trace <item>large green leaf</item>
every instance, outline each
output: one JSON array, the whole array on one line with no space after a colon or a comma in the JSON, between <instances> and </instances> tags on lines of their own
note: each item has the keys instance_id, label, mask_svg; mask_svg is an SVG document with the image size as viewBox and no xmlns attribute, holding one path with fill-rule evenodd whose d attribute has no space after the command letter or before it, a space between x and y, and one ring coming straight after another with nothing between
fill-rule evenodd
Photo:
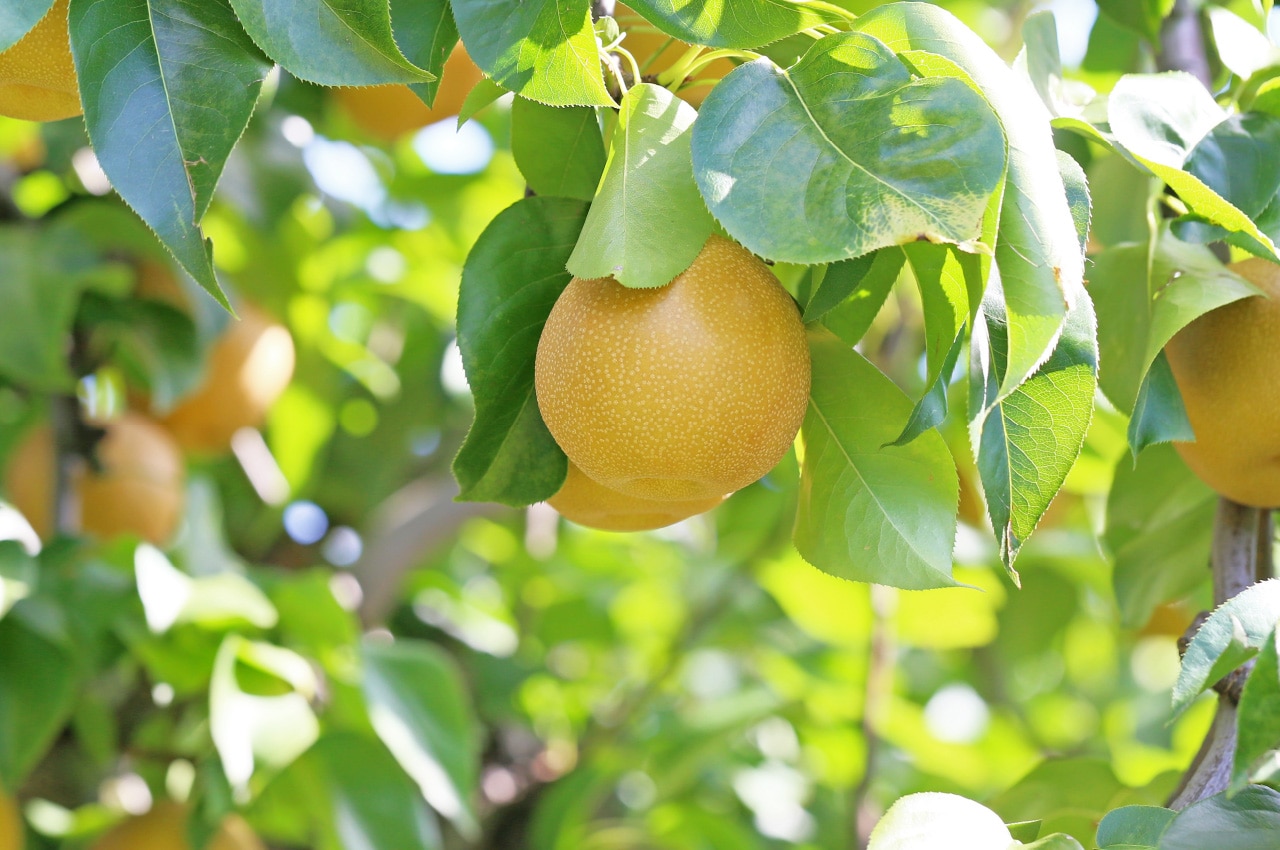
<instances>
[{"instance_id":1,"label":"large green leaf","mask_svg":"<svg viewBox=\"0 0 1280 850\"><path fill-rule=\"evenodd\" d=\"M226 0L73 0L70 10L71 42L81 86L87 129L99 162L119 194L156 233L186 271L225 306L226 301L215 278L209 249L197 225L210 201L225 162L247 124L270 65L245 34Z\"/></svg>"},{"instance_id":2,"label":"large green leaf","mask_svg":"<svg viewBox=\"0 0 1280 850\"><path fill-rule=\"evenodd\" d=\"M1250 782L1261 783L1272 779L1280 769L1274 756L1280 747L1280 658L1277 653L1277 634L1273 632L1266 640L1241 694L1237 717L1237 740L1230 791L1240 791Z\"/></svg>"},{"instance_id":3,"label":"large green leaf","mask_svg":"<svg viewBox=\"0 0 1280 850\"><path fill-rule=\"evenodd\" d=\"M229 0L245 30L265 53L299 79L328 86L356 86L395 83L419 83L431 80L432 75L405 59L393 36L389 0L328 0L320 4L311 0Z\"/></svg>"},{"instance_id":4,"label":"large green leaf","mask_svg":"<svg viewBox=\"0 0 1280 850\"><path fill-rule=\"evenodd\" d=\"M733 70L707 97L693 131L693 159L698 185L713 214L735 238L757 253L777 260L809 264L854 258L879 248L924 239L976 247L987 205L1004 172L1005 145L999 122L986 101L963 81L952 78L916 79L898 56L877 39L859 32L829 36L816 43L792 68L784 70L762 59Z\"/></svg>"},{"instance_id":5,"label":"large green leaf","mask_svg":"<svg viewBox=\"0 0 1280 850\"><path fill-rule=\"evenodd\" d=\"M1174 711L1182 711L1206 688L1245 662L1261 648L1280 622L1280 579L1270 579L1251 586L1218 607L1201 627L1185 651L1179 677L1173 689Z\"/></svg>"},{"instance_id":6,"label":"large green leaf","mask_svg":"<svg viewBox=\"0 0 1280 850\"><path fill-rule=\"evenodd\" d=\"M27 774L43 756L69 718L77 698L76 666L72 657L63 649L34 632L15 613L0 622L0 727L0 783L10 788L20 787Z\"/></svg>"},{"instance_id":7,"label":"large green leaf","mask_svg":"<svg viewBox=\"0 0 1280 850\"><path fill-rule=\"evenodd\" d=\"M574 198L590 202L594 196L606 163L606 152L595 109L585 107L551 107L517 96L512 107L511 151L531 190L536 194Z\"/></svg>"},{"instance_id":8,"label":"large green leaf","mask_svg":"<svg viewBox=\"0 0 1280 850\"><path fill-rule=\"evenodd\" d=\"M893 50L915 50L938 54L958 65L981 90L999 118L1009 145L1007 175L1000 201L995 259L1003 292L1007 345L999 392L989 404L1010 393L1040 366L1053 348L1069 307L1074 304L1074 293L1082 292L1084 264L1049 125L1049 114L1025 77L1014 71L975 34L945 10L924 3L896 3L880 7L856 21L857 28L881 39Z\"/></svg>"},{"instance_id":9,"label":"large green leaf","mask_svg":"<svg viewBox=\"0 0 1280 850\"><path fill-rule=\"evenodd\" d=\"M363 688L374 729L408 774L417 782L426 800L441 814L449 819L467 836L477 835L478 824L472 798L477 784L481 742L470 703L455 663L437 647L423 642L400 640L393 644L367 641L363 644Z\"/></svg>"},{"instance_id":10,"label":"large green leaf","mask_svg":"<svg viewBox=\"0 0 1280 850\"><path fill-rule=\"evenodd\" d=\"M487 75L500 85L529 99L556 106L613 106L614 102L606 88L590 11L590 0L454 0L453 10L462 39L471 57Z\"/></svg>"},{"instance_id":11,"label":"large green leaf","mask_svg":"<svg viewBox=\"0 0 1280 850\"><path fill-rule=\"evenodd\" d=\"M1242 234L1255 241L1259 254L1280 262L1275 246L1246 213L1226 199L1200 177L1184 169L1192 149L1228 116L1195 77L1182 71L1159 74L1132 74L1124 76L1115 86L1108 99L1108 117L1111 133L1097 136L1103 141L1121 146L1133 160L1167 183L1190 209L1229 231Z\"/></svg>"},{"instance_id":12,"label":"large green leaf","mask_svg":"<svg viewBox=\"0 0 1280 850\"><path fill-rule=\"evenodd\" d=\"M1280 832L1280 792L1264 786L1252 786L1231 797L1219 794L1194 804L1177 814L1161 837L1158 850L1275 850L1276 837Z\"/></svg>"},{"instance_id":13,"label":"large green leaf","mask_svg":"<svg viewBox=\"0 0 1280 850\"><path fill-rule=\"evenodd\" d=\"M542 421L534 394L534 357L545 319L571 277L564 267L586 218L587 204L572 199L537 197L521 200L498 215L475 243L464 268L458 306L458 342L475 403L476 419L452 466L461 488L460 499L525 505L548 498L560 488L567 473L567 460Z\"/></svg>"},{"instance_id":14,"label":"large green leaf","mask_svg":"<svg viewBox=\"0 0 1280 850\"><path fill-rule=\"evenodd\" d=\"M643 83L631 89L623 99L603 178L567 267L571 273L583 279L613 277L625 286L641 289L664 286L689 267L714 230L714 222L698 193L693 177L690 155L690 129L698 115L694 109L662 87Z\"/></svg>"},{"instance_id":15,"label":"large green leaf","mask_svg":"<svg viewBox=\"0 0 1280 850\"><path fill-rule=\"evenodd\" d=\"M1081 284L1072 295L1074 304L1063 325L1062 332L1050 359L1012 393L1001 399L999 364L1004 361L1009 329L1003 323L1007 313L998 284L990 283L971 340L970 397L971 429L989 515L999 543L1002 561L1016 580L1012 565L1023 543L1032 533L1078 457L1092 416L1098 369L1096 322L1092 302Z\"/></svg>"},{"instance_id":16,"label":"large green leaf","mask_svg":"<svg viewBox=\"0 0 1280 850\"><path fill-rule=\"evenodd\" d=\"M49 11L55 0L9 0L0 9L0 52L16 43L40 21Z\"/></svg>"},{"instance_id":17,"label":"large green leaf","mask_svg":"<svg viewBox=\"0 0 1280 850\"><path fill-rule=\"evenodd\" d=\"M432 81L411 83L410 87L428 106L433 103L438 92L445 63L459 40L457 27L448 0L391 0L390 8L391 24L396 43L404 56L418 67L436 76Z\"/></svg>"},{"instance_id":18,"label":"large green leaf","mask_svg":"<svg viewBox=\"0 0 1280 850\"><path fill-rule=\"evenodd\" d=\"M717 47L748 48L764 45L821 24L839 23L849 17L847 12L827 3L798 0L751 0L747 3L737 0L634 0L630 6L666 33L687 42Z\"/></svg>"},{"instance_id":19,"label":"large green leaf","mask_svg":"<svg viewBox=\"0 0 1280 850\"><path fill-rule=\"evenodd\" d=\"M1162 807L1133 805L1119 808L1107 813L1098 825L1096 841L1101 850L1156 850L1161 836L1177 813Z\"/></svg>"},{"instance_id":20,"label":"large green leaf","mask_svg":"<svg viewBox=\"0 0 1280 850\"><path fill-rule=\"evenodd\" d=\"M1171 445L1157 445L1142 453L1135 464L1127 454L1118 461L1107 504L1105 541L1114 559L1112 582L1123 627L1133 629L1141 627L1160 603L1182 597L1209 578L1208 562L1217 496L1184 465Z\"/></svg>"},{"instance_id":21,"label":"large green leaf","mask_svg":"<svg viewBox=\"0 0 1280 850\"><path fill-rule=\"evenodd\" d=\"M1096 255L1090 277L1090 290L1098 309L1098 345L1106 366L1100 383L1108 398L1123 412L1131 413L1141 385L1155 357L1178 331L1202 314L1238 299L1258 294L1258 290L1239 275L1224 267L1207 248L1182 242L1165 233L1151 252L1146 245L1121 245Z\"/></svg>"},{"instance_id":22,"label":"large green leaf","mask_svg":"<svg viewBox=\"0 0 1280 850\"><path fill-rule=\"evenodd\" d=\"M951 559L958 495L958 481L953 460L940 434L928 431L906 446L885 446L896 438L911 411L911 402L889 379L844 342L822 331L811 336L812 380L810 404L802 430L805 449L794 543L805 560L838 577L913 589L953 586Z\"/></svg>"}]
</instances>

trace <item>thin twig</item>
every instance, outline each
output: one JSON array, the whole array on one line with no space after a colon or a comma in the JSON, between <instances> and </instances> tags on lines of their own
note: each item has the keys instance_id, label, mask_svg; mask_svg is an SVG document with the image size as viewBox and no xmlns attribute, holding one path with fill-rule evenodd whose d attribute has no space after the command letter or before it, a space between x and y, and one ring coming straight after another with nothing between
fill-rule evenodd
<instances>
[{"instance_id":1,"label":"thin twig","mask_svg":"<svg viewBox=\"0 0 1280 850\"><path fill-rule=\"evenodd\" d=\"M865 743L866 756L863 776L853 791L850 800L850 808L857 848L866 849L871 832L882 813L871 799L870 794L879 765L882 740L880 734L881 722L892 688L894 661L894 643L889 623L890 608L893 602L893 591L881 585L872 585L870 589L872 614L871 634L861 730Z\"/></svg>"}]
</instances>

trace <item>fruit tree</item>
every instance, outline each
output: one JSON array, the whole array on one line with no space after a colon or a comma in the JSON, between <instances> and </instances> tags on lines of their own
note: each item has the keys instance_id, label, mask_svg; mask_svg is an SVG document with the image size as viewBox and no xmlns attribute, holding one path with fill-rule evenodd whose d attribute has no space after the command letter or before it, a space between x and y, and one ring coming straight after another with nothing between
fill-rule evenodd
<instances>
[{"instance_id":1,"label":"fruit tree","mask_svg":"<svg viewBox=\"0 0 1280 850\"><path fill-rule=\"evenodd\" d=\"M0 850L606 850L1014 850L1193 850L1280 847L1280 600L1273 515L1280 501L1280 14L1268 0L122 0L3 0L0 30Z\"/></svg>"}]
</instances>

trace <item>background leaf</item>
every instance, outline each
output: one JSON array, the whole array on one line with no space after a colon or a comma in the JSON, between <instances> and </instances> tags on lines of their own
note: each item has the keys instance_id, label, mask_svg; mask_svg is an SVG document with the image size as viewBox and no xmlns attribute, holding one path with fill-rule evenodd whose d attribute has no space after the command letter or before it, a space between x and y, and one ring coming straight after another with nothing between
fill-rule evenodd
<instances>
[{"instance_id":1,"label":"background leaf","mask_svg":"<svg viewBox=\"0 0 1280 850\"><path fill-rule=\"evenodd\" d=\"M65 650L29 628L16 613L0 620L0 660L4 673L0 678L0 779L8 788L19 787L68 720L78 695L75 667Z\"/></svg>"},{"instance_id":2,"label":"background leaf","mask_svg":"<svg viewBox=\"0 0 1280 850\"><path fill-rule=\"evenodd\" d=\"M567 267L572 274L585 280L612 276L626 287L643 288L664 286L689 267L714 230L714 221L700 198L693 179L690 155L690 129L697 115L694 109L665 89L651 84L633 86L623 99L605 173Z\"/></svg>"},{"instance_id":3,"label":"background leaf","mask_svg":"<svg viewBox=\"0 0 1280 850\"><path fill-rule=\"evenodd\" d=\"M1105 541L1114 559L1112 582L1123 627L1134 629L1142 627L1160 603L1184 596L1207 579L1213 520L1217 505L1217 495L1185 466L1171 445L1157 445L1142 453L1135 464L1127 454L1118 461L1107 505Z\"/></svg>"},{"instance_id":4,"label":"background leaf","mask_svg":"<svg viewBox=\"0 0 1280 850\"><path fill-rule=\"evenodd\" d=\"M1215 850L1271 850L1275 845L1275 837L1280 831L1280 792L1261 786L1252 786L1228 799L1225 794L1220 794L1194 804L1177 814L1161 838L1158 850L1204 850L1211 847Z\"/></svg>"},{"instance_id":5,"label":"background leaf","mask_svg":"<svg viewBox=\"0 0 1280 850\"><path fill-rule=\"evenodd\" d=\"M418 784L426 800L441 814L454 822L464 835L478 835L478 824L472 798L477 787L480 743L470 703L457 668L450 658L433 644L402 640L390 645L365 640L362 649L364 672L362 684L374 729L404 769Z\"/></svg>"},{"instance_id":6,"label":"background leaf","mask_svg":"<svg viewBox=\"0 0 1280 850\"><path fill-rule=\"evenodd\" d=\"M954 462L940 434L928 431L906 446L888 447L911 412L911 401L865 358L827 333L811 335L812 383L810 406L802 429L805 451L794 537L795 546L808 562L838 577L914 589L952 586L951 551L958 491Z\"/></svg>"},{"instance_id":7,"label":"background leaf","mask_svg":"<svg viewBox=\"0 0 1280 850\"><path fill-rule=\"evenodd\" d=\"M587 204L570 199L536 197L520 201L498 215L479 238L464 267L458 307L458 343L475 402L476 419L453 465L464 500L494 501L518 505L531 504L553 495L564 482L568 463L543 422L534 395L533 374L536 349L546 317L571 277L564 267L587 215Z\"/></svg>"},{"instance_id":8,"label":"background leaf","mask_svg":"<svg viewBox=\"0 0 1280 850\"><path fill-rule=\"evenodd\" d=\"M452 5L462 39L471 57L487 75L504 88L536 101L557 106L611 106L615 104L606 89L590 12L590 0L463 0Z\"/></svg>"},{"instance_id":9,"label":"background leaf","mask_svg":"<svg viewBox=\"0 0 1280 850\"><path fill-rule=\"evenodd\" d=\"M878 40L861 32L829 36L815 43L794 67L784 70L763 59L748 63L729 74L707 97L693 131L693 159L697 183L713 214L733 236L759 255L788 262L817 263L856 257L876 249L917 239L973 245L980 236L984 210L1004 171L1004 142L999 123L985 100L962 81L949 78L913 79L906 65Z\"/></svg>"}]
</instances>

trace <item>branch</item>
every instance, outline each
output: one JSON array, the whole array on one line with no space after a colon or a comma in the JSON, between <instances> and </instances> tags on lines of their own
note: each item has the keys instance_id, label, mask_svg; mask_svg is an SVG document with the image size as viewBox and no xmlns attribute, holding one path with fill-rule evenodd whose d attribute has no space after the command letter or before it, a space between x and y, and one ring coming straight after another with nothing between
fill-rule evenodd
<instances>
[{"instance_id":1,"label":"branch","mask_svg":"<svg viewBox=\"0 0 1280 850\"><path fill-rule=\"evenodd\" d=\"M614 16L615 10L615 0L595 0L592 4L592 16L593 20L597 20L602 17L610 17Z\"/></svg>"},{"instance_id":2,"label":"branch","mask_svg":"<svg viewBox=\"0 0 1280 850\"><path fill-rule=\"evenodd\" d=\"M857 848L866 848L872 830L882 814L870 799L870 793L879 763L881 744L880 725L892 687L894 646L888 618L892 599L892 590L880 585L872 585L870 589L873 620L871 626L870 646L861 729L865 741L866 757L863 776L852 793L850 808Z\"/></svg>"},{"instance_id":3,"label":"branch","mask_svg":"<svg viewBox=\"0 0 1280 850\"><path fill-rule=\"evenodd\" d=\"M1198 10L1190 0L1176 0L1173 9L1163 24L1159 47L1158 66L1162 71L1179 70L1189 72L1211 90L1211 71L1205 44L1204 35Z\"/></svg>"},{"instance_id":4,"label":"branch","mask_svg":"<svg viewBox=\"0 0 1280 850\"><path fill-rule=\"evenodd\" d=\"M1220 605L1251 585L1270 570L1272 538L1270 511L1240 505L1225 498L1220 499L1215 519L1211 560L1215 606ZM1170 808L1180 809L1225 790L1229 784L1236 741L1236 721L1238 690L1230 686L1233 678L1238 681L1239 677L1232 674L1225 678L1219 694L1217 714L1200 750L1168 804Z\"/></svg>"}]
</instances>

